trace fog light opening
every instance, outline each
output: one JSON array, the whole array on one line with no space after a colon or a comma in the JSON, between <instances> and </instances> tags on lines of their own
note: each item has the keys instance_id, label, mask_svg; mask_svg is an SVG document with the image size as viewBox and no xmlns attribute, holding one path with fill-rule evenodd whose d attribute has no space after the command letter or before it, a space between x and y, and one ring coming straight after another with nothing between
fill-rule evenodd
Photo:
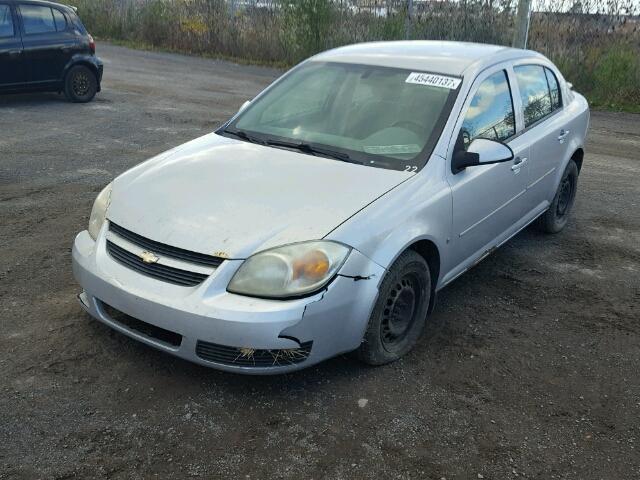
<instances>
[{"instance_id":1,"label":"fog light opening","mask_svg":"<svg viewBox=\"0 0 640 480\"><path fill-rule=\"evenodd\" d=\"M299 348L293 348L289 349L270 350L269 352L273 358L273 364L277 365L284 361L287 364L295 363L296 360L304 359L308 356L308 352L303 349Z\"/></svg>"},{"instance_id":2,"label":"fog light opening","mask_svg":"<svg viewBox=\"0 0 640 480\"><path fill-rule=\"evenodd\" d=\"M238 355L234 361L238 359L239 358L249 359L253 359L256 350L254 348L246 347L237 348L239 352Z\"/></svg>"},{"instance_id":3,"label":"fog light opening","mask_svg":"<svg viewBox=\"0 0 640 480\"><path fill-rule=\"evenodd\" d=\"M297 348L282 349L264 350L260 351L271 356L272 360L273 360L272 365L289 365L298 361L306 359L309 353L307 349L295 347ZM233 361L235 363L244 360L255 361L255 356L257 351L255 348L247 347L237 347L237 355Z\"/></svg>"}]
</instances>

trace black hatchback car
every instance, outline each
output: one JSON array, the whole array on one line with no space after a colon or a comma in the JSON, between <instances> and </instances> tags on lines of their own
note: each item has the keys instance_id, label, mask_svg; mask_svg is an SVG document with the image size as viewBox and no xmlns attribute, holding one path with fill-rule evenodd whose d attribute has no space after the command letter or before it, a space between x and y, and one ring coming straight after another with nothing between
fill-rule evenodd
<instances>
[{"instance_id":1,"label":"black hatchback car","mask_svg":"<svg viewBox=\"0 0 640 480\"><path fill-rule=\"evenodd\" d=\"M11 93L26 91L53 91L64 92L72 102L89 102L100 89L103 67L101 60L95 56L95 42L83 25L75 11L72 7L46 1L26 0L0 0L0 92Z\"/></svg>"}]
</instances>

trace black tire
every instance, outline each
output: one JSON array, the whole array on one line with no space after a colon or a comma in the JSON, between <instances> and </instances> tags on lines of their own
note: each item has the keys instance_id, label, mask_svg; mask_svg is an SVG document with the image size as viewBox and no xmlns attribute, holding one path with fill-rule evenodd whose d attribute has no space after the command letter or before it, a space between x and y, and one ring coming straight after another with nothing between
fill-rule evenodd
<instances>
[{"instance_id":1,"label":"black tire","mask_svg":"<svg viewBox=\"0 0 640 480\"><path fill-rule=\"evenodd\" d=\"M93 71L84 65L76 65L67 72L65 79L65 96L71 101L77 103L85 103L91 101L94 97L97 91L97 78Z\"/></svg>"},{"instance_id":2,"label":"black tire","mask_svg":"<svg viewBox=\"0 0 640 480\"><path fill-rule=\"evenodd\" d=\"M566 225L575 200L577 190L578 176L579 172L576 163L572 160L570 160L564 172L557 191L551 204L548 210L538 218L538 226L543 232L550 233L559 233Z\"/></svg>"},{"instance_id":3,"label":"black tire","mask_svg":"<svg viewBox=\"0 0 640 480\"><path fill-rule=\"evenodd\" d=\"M410 351L419 339L424 329L431 296L431 279L429 267L424 258L414 251L408 250L402 254L390 268L381 284L377 300L361 345L355 354L362 361L371 365L382 365L395 361Z\"/></svg>"}]
</instances>

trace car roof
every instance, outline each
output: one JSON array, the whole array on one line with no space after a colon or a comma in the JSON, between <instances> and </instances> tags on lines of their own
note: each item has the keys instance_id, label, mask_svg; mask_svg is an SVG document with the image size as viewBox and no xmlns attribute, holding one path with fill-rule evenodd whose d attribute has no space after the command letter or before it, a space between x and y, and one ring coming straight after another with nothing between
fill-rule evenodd
<instances>
[{"instance_id":1,"label":"car roof","mask_svg":"<svg viewBox=\"0 0 640 480\"><path fill-rule=\"evenodd\" d=\"M538 58L544 58L541 54L531 51L495 45L466 42L422 40L418 41L395 41L363 43L341 47L321 53L313 57L313 61L352 63L421 70L421 71L461 76L473 69L480 70L494 64L505 61L531 57Z\"/></svg>"},{"instance_id":2,"label":"car roof","mask_svg":"<svg viewBox=\"0 0 640 480\"><path fill-rule=\"evenodd\" d=\"M46 5L52 7L56 7L68 11L75 12L75 7L68 5L60 3L44 0L13 0L13 3L17 4L21 4Z\"/></svg>"}]
</instances>

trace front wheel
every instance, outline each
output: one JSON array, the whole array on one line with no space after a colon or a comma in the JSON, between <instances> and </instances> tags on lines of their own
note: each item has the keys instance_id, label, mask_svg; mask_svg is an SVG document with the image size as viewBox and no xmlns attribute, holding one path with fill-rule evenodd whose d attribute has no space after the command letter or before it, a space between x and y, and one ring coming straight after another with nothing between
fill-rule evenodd
<instances>
[{"instance_id":1,"label":"front wheel","mask_svg":"<svg viewBox=\"0 0 640 480\"><path fill-rule=\"evenodd\" d=\"M356 352L359 359L371 365L382 365L397 360L412 349L424 330L431 294L431 280L429 267L424 258L414 251L408 250L402 254L390 268L381 284L378 297L372 313L361 345Z\"/></svg>"},{"instance_id":2,"label":"front wheel","mask_svg":"<svg viewBox=\"0 0 640 480\"><path fill-rule=\"evenodd\" d=\"M576 163L572 160L570 160L564 172L557 191L551 204L548 210L538 218L538 225L545 233L559 233L566 225L575 200L577 190L578 174L578 169Z\"/></svg>"},{"instance_id":3,"label":"front wheel","mask_svg":"<svg viewBox=\"0 0 640 480\"><path fill-rule=\"evenodd\" d=\"M91 101L97 92L97 79L95 74L87 67L83 65L76 65L69 70L65 78L65 94L70 101L77 103L83 103Z\"/></svg>"}]
</instances>

